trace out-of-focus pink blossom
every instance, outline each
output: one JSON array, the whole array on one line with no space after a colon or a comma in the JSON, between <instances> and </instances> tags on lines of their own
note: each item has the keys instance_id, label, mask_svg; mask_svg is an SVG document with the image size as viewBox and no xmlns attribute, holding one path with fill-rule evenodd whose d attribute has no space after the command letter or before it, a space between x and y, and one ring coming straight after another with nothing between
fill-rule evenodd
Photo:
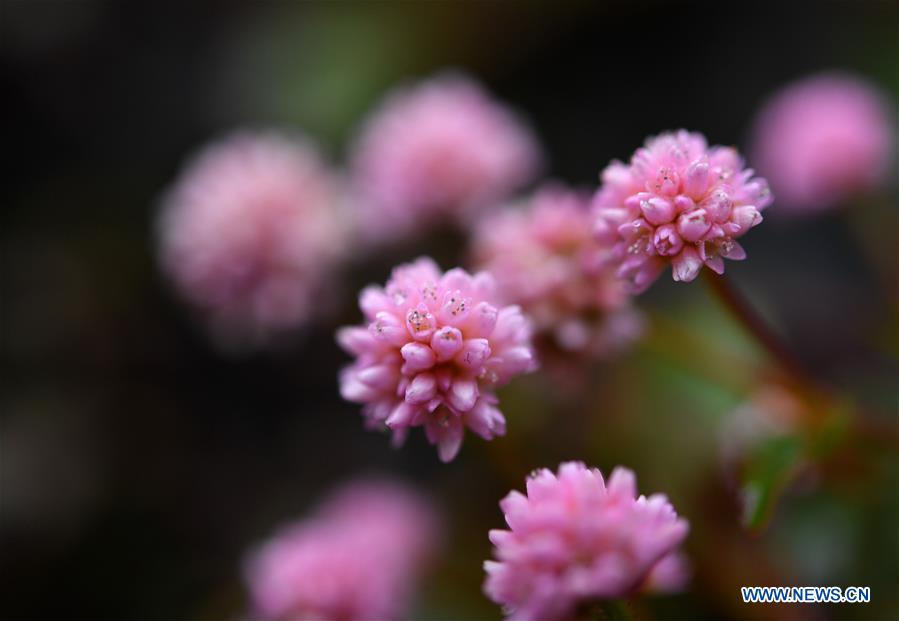
<instances>
[{"instance_id":1,"label":"out-of-focus pink blossom","mask_svg":"<svg viewBox=\"0 0 899 621\"><path fill-rule=\"evenodd\" d=\"M472 254L478 267L489 272L496 278L501 301L518 304L534 322L539 342L545 340L548 348L600 357L616 352L633 341L641 333L642 319L630 304L630 296L609 265L610 246L604 246L594 239L589 198L561 186L549 186L536 193L524 207L511 207L496 212L482 219L476 228Z\"/></svg>"},{"instance_id":2,"label":"out-of-focus pink blossom","mask_svg":"<svg viewBox=\"0 0 899 621\"><path fill-rule=\"evenodd\" d=\"M788 436L797 432L802 426L802 421L809 415L809 406L791 386L770 379L759 386L750 394L748 399L737 407L730 415L723 420L719 432L719 447L722 460L726 466L733 466L740 463L760 445L771 438Z\"/></svg>"},{"instance_id":3,"label":"out-of-focus pink blossom","mask_svg":"<svg viewBox=\"0 0 899 621\"><path fill-rule=\"evenodd\" d=\"M498 306L493 278L484 272L472 276L460 268L443 273L431 259L424 258L395 268L385 288L370 286L360 294L360 305L365 317L365 325L340 329L337 340L357 360L340 374L341 392L345 399L364 404L363 413L370 427L392 429L395 443L401 443L411 427L423 426L430 442L437 445L441 460L450 462L459 450L466 427L487 440L505 433L505 420L497 405L494 389L519 374L533 370L536 365L530 341L531 327L517 306Z\"/></svg>"},{"instance_id":4,"label":"out-of-focus pink blossom","mask_svg":"<svg viewBox=\"0 0 899 621\"><path fill-rule=\"evenodd\" d=\"M161 263L182 296L209 316L214 334L230 344L259 342L272 334L300 326L315 313L325 284L344 248L345 227L338 210L339 186L313 147L304 138L290 138L272 133L239 133L205 149L190 162L166 199L159 223Z\"/></svg>"},{"instance_id":5,"label":"out-of-focus pink blossom","mask_svg":"<svg viewBox=\"0 0 899 621\"><path fill-rule=\"evenodd\" d=\"M352 161L356 204L361 235L370 241L389 240L417 233L447 219L471 216L478 209L507 195L530 181L539 167L540 155L536 140L531 131L510 111L490 98L476 83L460 75L445 74L411 87L401 88L389 95L364 126L353 150Z\"/></svg>"},{"instance_id":6,"label":"out-of-focus pink blossom","mask_svg":"<svg viewBox=\"0 0 899 621\"><path fill-rule=\"evenodd\" d=\"M354 483L339 491L322 505L311 517L288 526L254 552L247 561L245 571L255 614L272 621L334 621L388 620L404 618L414 594L416 583L434 550L436 535L435 518L428 504L413 492L394 483L380 481Z\"/></svg>"},{"instance_id":7,"label":"out-of-focus pink blossom","mask_svg":"<svg viewBox=\"0 0 899 621\"><path fill-rule=\"evenodd\" d=\"M626 280L632 292L639 293L647 289L667 265L671 264L674 281L691 281L695 279L704 265L720 274L724 272L724 259L743 260L746 253L736 240L762 221L761 211L773 201L765 180L754 176L754 171L744 167L743 161L735 149L721 146L708 147L702 134L680 130L648 139L645 146L636 151L628 165L615 161L602 172L602 185L593 200L597 239L603 243L613 244L618 276Z\"/></svg>"},{"instance_id":8,"label":"out-of-focus pink blossom","mask_svg":"<svg viewBox=\"0 0 899 621\"><path fill-rule=\"evenodd\" d=\"M815 211L830 208L854 194L875 189L885 178L891 166L891 153L894 147L893 122L886 99L873 85L853 76L835 73L814 76L794 83L778 93L764 106L755 123L752 156L759 171L767 177L785 207L792 211Z\"/></svg>"},{"instance_id":9,"label":"out-of-focus pink blossom","mask_svg":"<svg viewBox=\"0 0 899 621\"><path fill-rule=\"evenodd\" d=\"M598 469L589 469L581 462L568 462L560 465L557 475L546 469L538 470L527 479L527 495L513 491L500 502L509 530L491 530L490 535L498 561L485 561L487 576L484 588L490 598L505 607L511 619L522 621L551 621L566 618L580 604L623 597L653 587L666 591L682 587L686 579L686 566L676 550L688 533L688 523L678 516L664 495L637 496L635 476L630 470L616 467L606 484Z\"/></svg>"}]
</instances>

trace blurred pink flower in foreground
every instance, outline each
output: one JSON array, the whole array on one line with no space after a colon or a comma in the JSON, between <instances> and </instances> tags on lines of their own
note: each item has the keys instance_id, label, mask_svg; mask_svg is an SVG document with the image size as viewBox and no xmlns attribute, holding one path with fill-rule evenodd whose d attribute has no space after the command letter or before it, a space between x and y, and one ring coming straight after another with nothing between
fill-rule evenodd
<instances>
[{"instance_id":1,"label":"blurred pink flower in foreground","mask_svg":"<svg viewBox=\"0 0 899 621\"><path fill-rule=\"evenodd\" d=\"M680 130L648 139L644 147L637 150L628 165L615 161L602 172L602 185L593 200L597 240L614 245L619 277L625 279L634 293L645 291L669 263L672 267L674 281L693 281L704 265L720 274L724 272L724 259L743 260L746 253L736 240L762 221L760 212L773 201L765 179L753 177L753 170L746 168L735 148L717 146L709 147L701 134Z\"/></svg>"},{"instance_id":2,"label":"blurred pink flower in foreground","mask_svg":"<svg viewBox=\"0 0 899 621\"><path fill-rule=\"evenodd\" d=\"M348 353L356 356L355 362L340 373L341 393L347 400L365 404L362 411L370 427L392 429L395 443L402 443L410 427L423 426L430 442L437 445L440 460L451 461L459 450L466 427L488 440L505 433L505 418L496 406L495 387L537 367L530 342L531 327L517 306L497 306L494 279L484 272L472 276L463 270L455 268L443 274L430 258L421 259L395 268L385 288L369 286L360 294L360 304L368 324L340 329L337 340Z\"/></svg>"},{"instance_id":3,"label":"blurred pink flower in foreground","mask_svg":"<svg viewBox=\"0 0 899 621\"><path fill-rule=\"evenodd\" d=\"M514 490L499 503L511 530L491 530L490 535L498 561L486 561L485 593L504 608L513 620L551 621L566 618L580 605L607 599L621 598L645 589L678 590L687 582L687 569L677 549L688 533L688 523L678 516L664 495L637 496L634 472L616 467L606 485L599 469L589 469L580 461L560 464L557 476L545 468L537 471L527 479L527 496Z\"/></svg>"},{"instance_id":4,"label":"blurred pink flower in foreground","mask_svg":"<svg viewBox=\"0 0 899 621\"><path fill-rule=\"evenodd\" d=\"M540 156L536 140L531 131L510 111L491 99L476 83L459 75L445 74L413 86L399 89L389 95L368 121L357 140L351 157L361 236L371 241L390 240L418 233L446 219L472 216L473 211L507 195L530 181L539 168Z\"/></svg>"},{"instance_id":5,"label":"blurred pink flower in foreground","mask_svg":"<svg viewBox=\"0 0 899 621\"><path fill-rule=\"evenodd\" d=\"M321 304L320 296L344 245L344 224L339 216L337 183L312 146L301 138L295 140L272 133L261 134L239 133L207 148L188 165L166 199L160 221L161 263L183 297L209 316L214 334L227 344L260 342L272 333L298 327L306 321Z\"/></svg>"},{"instance_id":6,"label":"blurred pink flower in foreground","mask_svg":"<svg viewBox=\"0 0 899 621\"><path fill-rule=\"evenodd\" d=\"M754 131L753 161L770 182L785 206L798 211L825 210L856 193L875 189L884 179L890 168L890 157L893 146L893 124L886 99L874 86L852 76L839 74L822 74L794 83L778 93L765 105L757 118Z\"/></svg>"},{"instance_id":7,"label":"blurred pink flower in foreground","mask_svg":"<svg viewBox=\"0 0 899 621\"><path fill-rule=\"evenodd\" d=\"M311 517L286 527L253 553L246 564L245 570L255 614L272 621L386 621L405 617L414 595L417 581L434 552L433 545L436 535L435 517L427 504L413 492L396 484L381 481L354 483L341 489L321 506Z\"/></svg>"},{"instance_id":8,"label":"blurred pink flower in foreground","mask_svg":"<svg viewBox=\"0 0 899 621\"><path fill-rule=\"evenodd\" d=\"M642 319L630 304L630 296L607 262L610 246L604 247L593 238L589 198L561 186L548 186L539 191L522 207L510 207L487 216L479 222L473 243L473 255L476 265L495 276L502 302L519 304L534 322L538 337L543 337L546 346L568 353L575 352L596 357L608 355L631 343L642 332Z\"/></svg>"}]
</instances>

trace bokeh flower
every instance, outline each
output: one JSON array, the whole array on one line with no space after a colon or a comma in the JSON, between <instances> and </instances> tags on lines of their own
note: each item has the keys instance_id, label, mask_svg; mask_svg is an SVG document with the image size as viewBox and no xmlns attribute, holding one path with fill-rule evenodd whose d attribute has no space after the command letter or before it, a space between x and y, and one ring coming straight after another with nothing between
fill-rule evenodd
<instances>
[{"instance_id":1,"label":"bokeh flower","mask_svg":"<svg viewBox=\"0 0 899 621\"><path fill-rule=\"evenodd\" d=\"M632 292L639 293L647 289L670 263L674 281L693 281L704 265L719 274L724 273L724 259L743 260L746 253L736 240L762 221L761 213L773 200L766 181L754 176L754 171L745 167L735 148L717 146L709 147L701 134L680 130L648 139L644 147L637 150L628 165L615 161L602 172L602 186L593 199L597 240L613 244L618 276L626 280Z\"/></svg>"},{"instance_id":2,"label":"bokeh flower","mask_svg":"<svg viewBox=\"0 0 899 621\"><path fill-rule=\"evenodd\" d=\"M469 217L480 208L502 198L530 181L539 167L541 153L531 130L509 110L496 102L473 81L460 75L445 74L412 86L398 89L389 95L364 125L353 149L352 166L360 233L368 241L392 240L421 232L440 222Z\"/></svg>"},{"instance_id":3,"label":"bokeh flower","mask_svg":"<svg viewBox=\"0 0 899 621\"><path fill-rule=\"evenodd\" d=\"M630 344L642 332L642 318L630 304L631 297L609 264L608 257L612 246L600 244L593 236L589 197L559 185L551 185L543 188L521 206L508 207L488 215L479 222L474 235L472 254L476 266L494 275L502 302L519 304L534 323L537 341L541 348L541 359L545 360L550 351L601 357L611 354Z\"/></svg>"},{"instance_id":4,"label":"bokeh flower","mask_svg":"<svg viewBox=\"0 0 899 621\"><path fill-rule=\"evenodd\" d=\"M325 286L344 248L345 226L339 211L339 184L307 139L268 133L237 133L205 149L191 161L165 199L159 227L161 264L181 295L208 317L214 335L227 344L257 344L273 334L302 326L322 304Z\"/></svg>"},{"instance_id":5,"label":"bokeh flower","mask_svg":"<svg viewBox=\"0 0 899 621\"><path fill-rule=\"evenodd\" d=\"M862 79L846 74L833 73L813 76L790 85L773 96L763 107L755 123L752 154L759 171L767 177L782 203L791 212L808 212L828 209L855 194L873 190L883 182L891 166L891 153L894 147L893 123L886 97L875 87Z\"/></svg>"},{"instance_id":6,"label":"bokeh flower","mask_svg":"<svg viewBox=\"0 0 899 621\"><path fill-rule=\"evenodd\" d=\"M654 587L669 590L682 586L686 576L684 562L676 550L688 533L688 522L678 517L665 495L637 496L634 472L624 468L615 468L606 484L598 469L589 469L580 461L560 464L557 475L546 469L537 470L528 478L526 495L513 491L500 502L509 530L491 530L490 535L498 561L485 561L486 578L484 590L492 600L504 606L512 620L554 621L572 614L579 605L623 597Z\"/></svg>"},{"instance_id":7,"label":"bokeh flower","mask_svg":"<svg viewBox=\"0 0 899 621\"><path fill-rule=\"evenodd\" d=\"M723 418L718 433L719 439L718 444L721 457L726 466L733 466L744 459L760 445L773 438L790 436L802 427L802 421L806 418L808 406L797 392L783 383L769 380L753 390L748 399L736 407L727 417Z\"/></svg>"},{"instance_id":8,"label":"bokeh flower","mask_svg":"<svg viewBox=\"0 0 899 621\"><path fill-rule=\"evenodd\" d=\"M423 426L429 441L437 446L441 460L450 462L459 450L466 427L487 440L505 433L505 420L497 405L494 389L519 374L533 370L537 366L530 342L531 328L518 306L498 306L493 278L484 272L472 276L460 268L443 273L429 257L395 268L385 288L370 286L360 294L360 305L365 317L365 325L342 328L337 339L344 349L357 359L340 373L341 393L348 400L364 404L363 413L370 427L392 429L395 443L402 443L410 427Z\"/></svg>"},{"instance_id":9,"label":"bokeh flower","mask_svg":"<svg viewBox=\"0 0 899 621\"><path fill-rule=\"evenodd\" d=\"M244 566L254 614L269 621L328 621L390 620L404 618L412 601L419 579L435 550L436 528L435 517L429 505L413 491L395 483L384 481L359 481L340 489L308 518L287 526L251 554Z\"/></svg>"}]
</instances>

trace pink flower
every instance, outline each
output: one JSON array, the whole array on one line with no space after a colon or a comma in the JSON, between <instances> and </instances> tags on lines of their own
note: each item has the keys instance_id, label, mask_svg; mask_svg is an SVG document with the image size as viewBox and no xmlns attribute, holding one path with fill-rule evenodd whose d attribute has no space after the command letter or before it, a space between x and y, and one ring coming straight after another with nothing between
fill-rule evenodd
<instances>
[{"instance_id":1,"label":"pink flower","mask_svg":"<svg viewBox=\"0 0 899 621\"><path fill-rule=\"evenodd\" d=\"M311 145L301 138L294 140L274 134L238 133L206 149L189 164L166 199L159 223L161 263L182 296L210 317L214 334L228 342L261 340L272 334L300 326L314 313L322 290L342 250L344 228L337 211L338 196L336 182Z\"/></svg>"},{"instance_id":2,"label":"pink flower","mask_svg":"<svg viewBox=\"0 0 899 621\"><path fill-rule=\"evenodd\" d=\"M806 403L791 385L771 379L756 387L744 402L734 409L729 416L723 418L718 433L718 444L722 460L725 466L737 466L768 440L778 437L787 437L801 430L803 421L816 415L809 410L816 410L818 406Z\"/></svg>"},{"instance_id":3,"label":"pink flower","mask_svg":"<svg viewBox=\"0 0 899 621\"><path fill-rule=\"evenodd\" d=\"M893 123L886 98L872 85L856 77L836 73L819 75L796 82L775 95L762 109L755 123L753 156L760 170L770 181L785 205L797 211L811 211L827 209L856 193L875 189L885 178L890 168L891 152L894 145Z\"/></svg>"},{"instance_id":4,"label":"pink flower","mask_svg":"<svg viewBox=\"0 0 899 621\"><path fill-rule=\"evenodd\" d=\"M745 167L735 148L717 146L709 148L701 134L680 130L648 139L645 146L636 151L629 165L615 161L602 172L602 185L593 200L597 240L614 245L619 277L626 280L631 291L637 294L647 289L667 265L671 264L674 281L693 281L704 265L720 274L724 272L724 259L742 260L746 253L736 240L762 221L761 211L773 201L765 181Z\"/></svg>"},{"instance_id":5,"label":"pink flower","mask_svg":"<svg viewBox=\"0 0 899 621\"><path fill-rule=\"evenodd\" d=\"M359 295L366 325L342 328L337 339L346 352L356 356L355 362L340 373L341 393L347 400L365 404L362 411L370 427L392 429L395 443L401 443L410 427L424 426L429 441L437 446L441 460L450 462L459 450L466 427L487 440L505 433L505 420L498 408L494 389L519 374L533 370L537 366L530 343L530 326L517 306L497 306L493 280L486 272L472 276L458 268L443 274L430 258L421 259L395 268L385 288L370 286Z\"/></svg>"},{"instance_id":6,"label":"pink flower","mask_svg":"<svg viewBox=\"0 0 899 621\"><path fill-rule=\"evenodd\" d=\"M474 82L459 75L445 74L411 87L399 89L390 95L366 123L354 147L352 163L362 235L370 240L389 240L417 233L449 218L465 218L484 205L501 198L530 181L539 167L539 150L533 134L513 113L494 101Z\"/></svg>"},{"instance_id":7,"label":"pink flower","mask_svg":"<svg viewBox=\"0 0 899 621\"><path fill-rule=\"evenodd\" d=\"M429 506L413 492L396 484L385 482L358 482L339 490L310 517L286 527L253 553L246 564L246 576L255 613L269 620L318 621L322 619L345 621L376 619L385 621L403 617L409 606L419 576L434 551L435 519Z\"/></svg>"},{"instance_id":8,"label":"pink flower","mask_svg":"<svg viewBox=\"0 0 899 621\"><path fill-rule=\"evenodd\" d=\"M506 303L520 304L525 312L534 322L536 329L552 348L599 357L613 352L631 343L641 332L641 318L630 305L630 297L608 264L609 246L604 247L593 238L589 198L560 186L548 186L536 193L523 208L508 208L494 213L481 220L476 230L472 253L477 265L496 277L501 300Z\"/></svg>"},{"instance_id":9,"label":"pink flower","mask_svg":"<svg viewBox=\"0 0 899 621\"><path fill-rule=\"evenodd\" d=\"M580 604L623 597L643 589L654 587L669 590L682 587L686 577L685 566L676 549L688 533L688 522L679 518L664 495L636 496L635 475L628 469L616 468L605 485L599 469L589 469L580 461L560 464L557 476L547 469L537 470L527 479L527 496L514 490L499 503L511 530L491 530L490 535L498 561L485 561L485 592L494 601L505 606L512 620L554 621L566 617Z\"/></svg>"}]
</instances>

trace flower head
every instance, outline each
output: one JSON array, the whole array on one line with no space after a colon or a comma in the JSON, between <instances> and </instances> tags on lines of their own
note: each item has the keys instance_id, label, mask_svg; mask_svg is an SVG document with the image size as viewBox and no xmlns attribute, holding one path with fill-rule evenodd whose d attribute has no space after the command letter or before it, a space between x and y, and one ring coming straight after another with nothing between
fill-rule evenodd
<instances>
[{"instance_id":1,"label":"flower head","mask_svg":"<svg viewBox=\"0 0 899 621\"><path fill-rule=\"evenodd\" d=\"M798 211L825 210L856 193L874 189L883 181L890 168L891 152L894 146L893 124L886 99L873 85L853 76L838 74L823 74L796 82L775 95L762 109L755 123L753 157L760 171L768 178L786 207Z\"/></svg>"},{"instance_id":2,"label":"flower head","mask_svg":"<svg viewBox=\"0 0 899 621\"><path fill-rule=\"evenodd\" d=\"M624 597L639 590L656 587L665 590L677 588L686 580L685 567L676 550L688 533L688 524L678 516L664 495L636 496L636 484L633 471L616 467L606 484L598 469L588 469L583 463L569 462L561 464L557 475L546 469L538 470L527 479L527 495L513 491L499 503L511 530L492 530L490 536L498 561L485 561L487 576L484 588L490 598L506 607L512 619L549 621L566 618L578 605L598 600Z\"/></svg>"},{"instance_id":3,"label":"flower head","mask_svg":"<svg viewBox=\"0 0 899 621\"><path fill-rule=\"evenodd\" d=\"M536 193L523 208L506 208L483 218L476 229L472 253L476 264L496 277L500 297L504 302L519 304L534 323L537 334L549 349L561 350L569 354L575 352L597 357L611 353L632 342L640 333L642 320L630 304L630 296L607 261L611 246L598 243L592 233L592 218L587 197L561 186L548 186Z\"/></svg>"},{"instance_id":4,"label":"flower head","mask_svg":"<svg viewBox=\"0 0 899 621\"><path fill-rule=\"evenodd\" d=\"M341 252L344 229L337 207L338 190L334 177L308 142L274 134L238 133L206 149L189 164L165 201L160 222L161 263L182 296L211 318L215 334L227 340L257 341L273 333L298 327L312 315L323 286Z\"/></svg>"},{"instance_id":5,"label":"flower head","mask_svg":"<svg viewBox=\"0 0 899 621\"><path fill-rule=\"evenodd\" d=\"M348 400L364 404L363 413L371 427L393 429L394 440L401 443L410 427L423 426L430 442L437 445L440 458L449 462L459 450L466 427L488 440L505 432L505 419L496 406L495 387L536 367L530 343L530 326L517 306L497 306L494 281L486 272L472 276L458 268L442 273L432 260L425 258L395 268L385 288L370 286L359 295L366 325L344 328L337 334L340 345L357 360L341 373L341 394Z\"/></svg>"},{"instance_id":6,"label":"flower head","mask_svg":"<svg viewBox=\"0 0 899 621\"><path fill-rule=\"evenodd\" d=\"M435 519L429 506L413 492L396 484L381 481L353 483L337 492L310 517L286 527L253 553L246 564L245 572L255 613L269 620L310 621L321 619L352 621L359 619L397 619L403 617L414 591L416 579L431 555L435 536Z\"/></svg>"},{"instance_id":7,"label":"flower head","mask_svg":"<svg viewBox=\"0 0 899 621\"><path fill-rule=\"evenodd\" d=\"M746 253L736 240L762 221L761 211L771 203L772 197L765 181L746 168L735 148L717 146L709 147L701 134L681 130L648 139L644 147L637 150L628 165L615 161L602 172L602 185L593 200L597 239L613 244L619 277L625 279L634 293L643 292L658 277L666 265L671 264L675 281L693 281L704 265L720 274L724 272L724 259L742 260Z\"/></svg>"},{"instance_id":8,"label":"flower head","mask_svg":"<svg viewBox=\"0 0 899 621\"><path fill-rule=\"evenodd\" d=\"M355 144L352 167L362 235L374 241L401 237L419 232L449 218L466 217L489 202L502 198L531 180L539 165L539 151L533 134L514 114L492 99L473 81L458 75L447 74L391 93L366 124Z\"/></svg>"}]
</instances>

